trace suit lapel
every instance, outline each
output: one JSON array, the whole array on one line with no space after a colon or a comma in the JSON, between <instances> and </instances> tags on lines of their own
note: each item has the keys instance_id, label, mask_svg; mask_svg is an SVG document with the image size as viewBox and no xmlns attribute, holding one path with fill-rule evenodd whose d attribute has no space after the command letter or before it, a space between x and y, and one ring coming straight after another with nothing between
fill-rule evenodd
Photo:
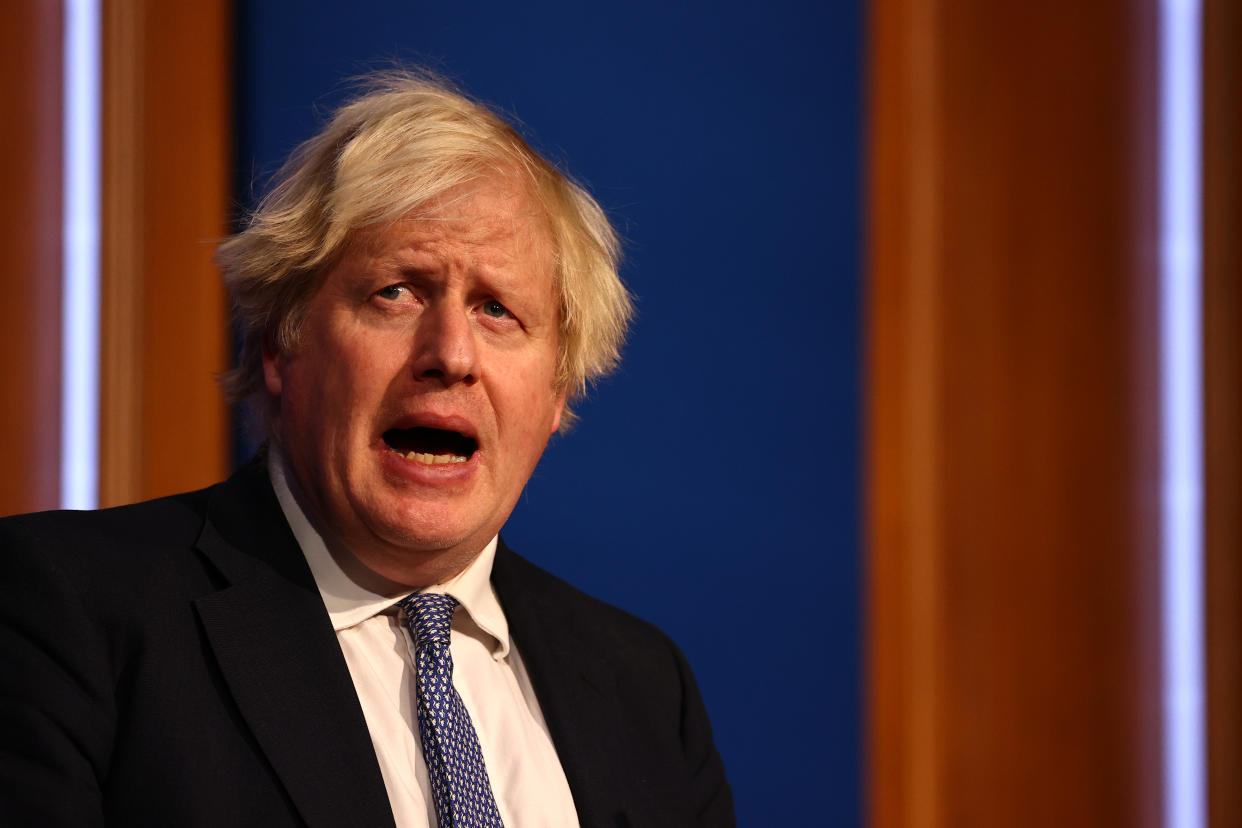
<instances>
[{"instance_id":1,"label":"suit lapel","mask_svg":"<svg viewBox=\"0 0 1242 828\"><path fill-rule=\"evenodd\" d=\"M502 539L497 551L492 579L505 612L511 632L529 674L573 796L582 826L642 824L628 813L641 794L632 785L632 770L627 771L623 721L617 704L614 673L597 643L582 635L582 619L569 618L562 607L545 599L528 575L534 568L506 547Z\"/></svg>"},{"instance_id":2,"label":"suit lapel","mask_svg":"<svg viewBox=\"0 0 1242 828\"><path fill-rule=\"evenodd\" d=\"M394 825L388 799L358 698L313 578L277 504L262 462L256 460L215 491L197 546L230 585L194 603L220 669L245 721L308 825Z\"/></svg>"}]
</instances>

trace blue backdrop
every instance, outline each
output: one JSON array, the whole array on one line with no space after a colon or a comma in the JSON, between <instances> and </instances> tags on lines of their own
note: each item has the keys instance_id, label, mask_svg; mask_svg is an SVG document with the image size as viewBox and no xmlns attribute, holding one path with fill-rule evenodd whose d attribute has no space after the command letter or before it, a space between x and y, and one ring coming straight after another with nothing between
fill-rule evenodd
<instances>
[{"instance_id":1,"label":"blue backdrop","mask_svg":"<svg viewBox=\"0 0 1242 828\"><path fill-rule=\"evenodd\" d=\"M638 298L639 313L621 372L596 389L574 431L553 441L504 533L512 547L582 588L660 625L687 651L712 717L743 825L812 824L857 825L860 821L859 315L860 273L860 2L687 3L464 2L255 0L238 5L238 193L249 204L278 163L342 97L344 79L394 58L430 64L520 120L531 142L585 182L626 238L623 276Z\"/></svg>"}]
</instances>

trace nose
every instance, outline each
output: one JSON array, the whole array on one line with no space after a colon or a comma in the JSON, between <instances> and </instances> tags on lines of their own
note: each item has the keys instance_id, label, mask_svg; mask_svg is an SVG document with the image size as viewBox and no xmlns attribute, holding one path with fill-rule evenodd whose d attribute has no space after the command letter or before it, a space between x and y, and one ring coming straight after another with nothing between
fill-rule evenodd
<instances>
[{"instance_id":1,"label":"nose","mask_svg":"<svg viewBox=\"0 0 1242 828\"><path fill-rule=\"evenodd\" d=\"M460 382L470 383L475 379L477 354L474 329L465 309L441 302L426 308L420 316L415 336L415 344L412 367L417 378L439 382L447 387Z\"/></svg>"}]
</instances>

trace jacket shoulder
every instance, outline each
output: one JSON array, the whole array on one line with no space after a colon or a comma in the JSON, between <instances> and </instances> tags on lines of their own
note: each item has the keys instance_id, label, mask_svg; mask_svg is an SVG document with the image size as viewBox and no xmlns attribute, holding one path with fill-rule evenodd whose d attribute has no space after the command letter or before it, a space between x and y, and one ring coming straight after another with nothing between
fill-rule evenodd
<instances>
[{"instance_id":1,"label":"jacket shoulder","mask_svg":"<svg viewBox=\"0 0 1242 828\"><path fill-rule=\"evenodd\" d=\"M501 545L493 569L493 580L542 703L564 701L561 686L568 672L608 679L593 686L606 688L620 732L603 733L601 739L614 745L617 775L644 779L641 792L626 791L622 799L651 798L651 810L639 824L662 824L669 815L681 814L686 823L708 826L734 826L732 796L712 734L707 712L688 662L679 647L655 625L588 595ZM554 736L572 743L579 733L602 733L609 715L594 701L586 707L544 709Z\"/></svg>"},{"instance_id":2,"label":"jacket shoulder","mask_svg":"<svg viewBox=\"0 0 1242 828\"><path fill-rule=\"evenodd\" d=\"M46 548L78 545L90 542L112 545L191 545L201 528L208 500L214 487L107 509L84 511L59 510L32 513L0 518L0 549L8 549L16 545L31 545Z\"/></svg>"},{"instance_id":3,"label":"jacket shoulder","mask_svg":"<svg viewBox=\"0 0 1242 828\"><path fill-rule=\"evenodd\" d=\"M493 570L493 580L503 595L520 591L522 601L546 613L578 621L575 625L579 634L595 634L619 640L614 643L642 644L676 651L676 645L663 631L653 624L620 608L594 597L516 553L506 546L502 539Z\"/></svg>"},{"instance_id":4,"label":"jacket shoulder","mask_svg":"<svg viewBox=\"0 0 1242 828\"><path fill-rule=\"evenodd\" d=\"M211 488L124 506L92 511L50 511L0 518L0 581L34 584L57 581L78 594L107 602L106 594L120 601L133 597L136 591L178 590L175 586L187 581L200 585L207 574L193 550L204 523L207 503L211 495Z\"/></svg>"}]
</instances>

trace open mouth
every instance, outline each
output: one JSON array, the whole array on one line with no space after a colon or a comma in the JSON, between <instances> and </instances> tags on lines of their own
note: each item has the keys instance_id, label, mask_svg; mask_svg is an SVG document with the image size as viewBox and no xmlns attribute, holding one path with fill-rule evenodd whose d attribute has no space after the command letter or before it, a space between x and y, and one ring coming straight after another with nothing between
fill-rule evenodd
<instances>
[{"instance_id":1,"label":"open mouth","mask_svg":"<svg viewBox=\"0 0 1242 828\"><path fill-rule=\"evenodd\" d=\"M449 430L423 427L391 429L383 433L382 438L389 449L409 460L425 464L466 463L477 449L477 441L458 432Z\"/></svg>"}]
</instances>

